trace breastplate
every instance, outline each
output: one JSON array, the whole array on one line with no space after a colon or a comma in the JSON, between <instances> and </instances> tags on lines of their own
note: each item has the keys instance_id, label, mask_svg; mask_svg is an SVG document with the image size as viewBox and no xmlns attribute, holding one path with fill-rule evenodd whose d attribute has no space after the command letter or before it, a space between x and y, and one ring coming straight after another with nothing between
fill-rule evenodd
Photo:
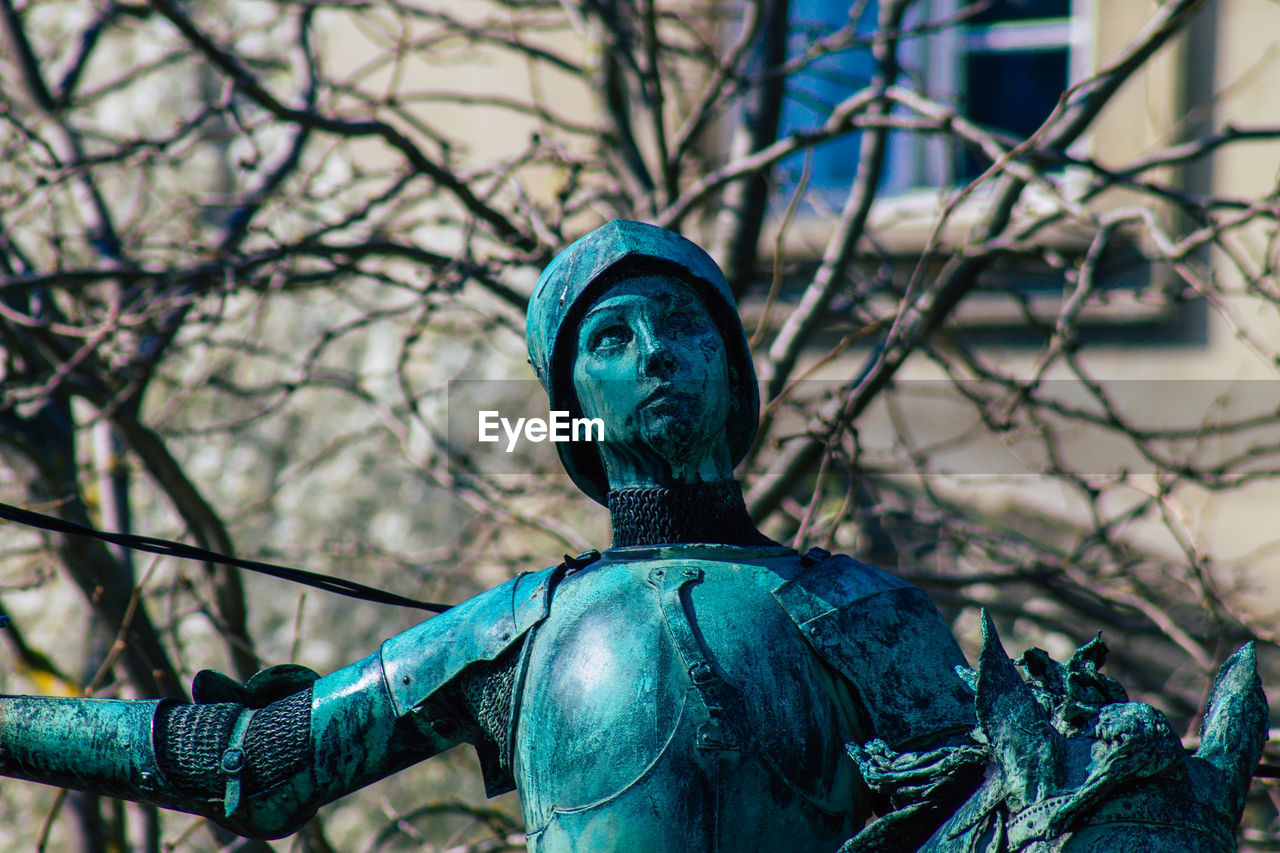
<instances>
[{"instance_id":1,"label":"breastplate","mask_svg":"<svg viewBox=\"0 0 1280 853\"><path fill-rule=\"evenodd\" d=\"M663 851L835 850L866 817L865 797L843 743L860 737L848 686L816 657L770 592L799 569L799 557L784 548L681 547L658 549L620 549L560 582L548 616L526 643L514 747L514 769L533 852L628 850Z\"/></svg>"}]
</instances>

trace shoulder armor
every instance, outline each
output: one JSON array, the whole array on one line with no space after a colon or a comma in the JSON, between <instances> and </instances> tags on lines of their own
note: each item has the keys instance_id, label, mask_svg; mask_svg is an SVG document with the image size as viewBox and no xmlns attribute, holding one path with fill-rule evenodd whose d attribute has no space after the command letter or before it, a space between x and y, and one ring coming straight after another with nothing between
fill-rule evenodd
<instances>
[{"instance_id":1,"label":"shoulder armor","mask_svg":"<svg viewBox=\"0 0 1280 853\"><path fill-rule=\"evenodd\" d=\"M492 660L516 642L546 615L551 590L563 574L563 565L538 572L525 573L495 588L480 594L384 642L381 647L382 665L396 714L404 716L459 674L469 664L483 660Z\"/></svg>"},{"instance_id":2,"label":"shoulder armor","mask_svg":"<svg viewBox=\"0 0 1280 853\"><path fill-rule=\"evenodd\" d=\"M953 732L967 730L974 725L974 701L954 672L954 666L967 664L946 623L923 589L841 554L824 558L772 592L816 653L851 682L873 727L875 736L898 748Z\"/></svg>"}]
</instances>

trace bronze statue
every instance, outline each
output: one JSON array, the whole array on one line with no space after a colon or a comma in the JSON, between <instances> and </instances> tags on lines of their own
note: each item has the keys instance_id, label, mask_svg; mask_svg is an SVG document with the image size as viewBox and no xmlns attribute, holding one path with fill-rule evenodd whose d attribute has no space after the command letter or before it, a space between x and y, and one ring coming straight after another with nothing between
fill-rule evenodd
<instances>
[{"instance_id":1,"label":"bronze statue","mask_svg":"<svg viewBox=\"0 0 1280 853\"><path fill-rule=\"evenodd\" d=\"M489 794L519 790L531 851L834 851L847 841L849 850L960 850L959 844L998 844L1001 823L993 818L1014 786L982 782L989 766L1000 780L1008 754L982 712L993 691L976 675L978 717L964 660L943 620L922 590L854 560L815 549L803 555L770 541L752 525L731 470L751 445L759 413L756 380L742 327L723 277L708 255L677 234L637 222L613 221L571 245L545 269L530 303L527 328L530 357L555 409L604 420L604 441L556 444L574 482L612 513L614 547L518 577L385 642L377 653L323 678L298 666L273 667L242 685L217 673L201 672L193 686L194 703L6 697L0 700L0 770L9 775L200 813L246 836L275 837L295 831L320 805L463 741L475 746ZM1258 702L1236 715L1256 729ZM1255 750L1238 758L1244 776L1258 758ZM850 842L874 812L889 814ZM1069 834L1078 823L1064 820L1054 830Z\"/></svg>"}]
</instances>

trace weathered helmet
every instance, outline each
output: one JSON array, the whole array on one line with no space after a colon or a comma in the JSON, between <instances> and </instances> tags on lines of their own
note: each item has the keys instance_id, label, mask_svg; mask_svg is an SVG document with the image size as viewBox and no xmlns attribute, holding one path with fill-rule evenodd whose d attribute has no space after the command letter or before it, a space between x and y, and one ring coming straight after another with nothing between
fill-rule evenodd
<instances>
[{"instance_id":1,"label":"weathered helmet","mask_svg":"<svg viewBox=\"0 0 1280 853\"><path fill-rule=\"evenodd\" d=\"M621 281L643 275L668 275L687 283L701 298L724 340L736 406L731 409L725 431L732 464L737 465L749 449L759 421L759 397L754 368L739 315L721 269L700 247L672 231L636 221L613 220L575 241L556 256L541 274L529 303L525 332L531 363L549 397L552 411L569 411L574 418L582 415L571 377L577 346L576 331L582 316L599 293ZM559 442L555 445L570 476L583 492L601 504L606 503L608 484L603 464L594 445L587 442Z\"/></svg>"}]
</instances>

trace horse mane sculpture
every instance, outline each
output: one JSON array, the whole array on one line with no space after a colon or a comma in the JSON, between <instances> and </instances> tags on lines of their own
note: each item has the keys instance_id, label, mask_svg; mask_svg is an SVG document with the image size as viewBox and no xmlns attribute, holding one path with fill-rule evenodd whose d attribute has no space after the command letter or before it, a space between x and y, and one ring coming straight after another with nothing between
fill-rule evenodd
<instances>
[{"instance_id":1,"label":"horse mane sculpture","mask_svg":"<svg viewBox=\"0 0 1280 853\"><path fill-rule=\"evenodd\" d=\"M1267 737L1267 705L1256 670L1254 644L1246 644L1221 666L1208 703L1195 753L1188 755L1164 714L1148 704L1130 701L1119 682L1099 672L1108 650L1098 637L1076 650L1064 665L1033 648L1015 662L1008 657L986 611L982 615L983 646L976 671L956 668L974 695L978 724L972 736L977 745L946 747L926 753L894 753L881 740L849 746L871 791L892 800L939 785L984 754L988 763L985 782L920 849L920 853L1119 853L1127 851L1194 853L1231 853L1249 782ZM894 825L910 815L895 813L869 826L842 849L846 853L893 849ZM1024 682L1014 664L1028 672Z\"/></svg>"}]
</instances>

